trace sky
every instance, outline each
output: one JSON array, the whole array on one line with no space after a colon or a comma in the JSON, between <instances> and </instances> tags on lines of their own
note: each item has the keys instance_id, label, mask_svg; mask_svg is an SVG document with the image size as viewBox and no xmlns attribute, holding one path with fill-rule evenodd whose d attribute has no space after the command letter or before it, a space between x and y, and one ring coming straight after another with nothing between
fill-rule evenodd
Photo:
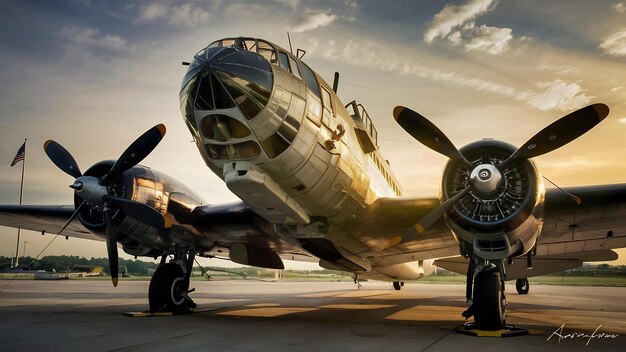
<instances>
[{"instance_id":1,"label":"sky","mask_svg":"<svg viewBox=\"0 0 626 352\"><path fill-rule=\"evenodd\" d=\"M159 122L167 125L166 139L141 163L166 173L194 189L213 204L237 199L203 162L182 119L177 96L185 69L181 64L211 42L224 37L247 36L263 38L289 49L288 31L294 48L306 50L304 61L330 83L335 70L341 73L338 95L345 104L355 99L366 107L378 130L380 148L408 194L427 197L436 196L446 159L414 141L395 122L391 113L396 104L413 108L434 122L458 147L488 136L519 146L545 126L572 111L592 103L606 103L611 109L609 117L593 130L563 148L535 159L541 173L562 187L626 182L626 1L603 0L522 1L488 0L434 1L298 0L232 1L13 1L0 0L0 204L18 203L21 166L9 167L18 148L27 137L24 204L72 204L72 192L67 186L74 180L57 169L47 158L41 145L49 138L58 141L72 153L83 170L100 160L117 158L136 137ZM106 257L105 244L77 239L55 241L44 254ZM26 240L26 254L32 256L42 250L52 237L23 230L20 251ZM15 252L16 230L0 226L0 255L9 256ZM620 250L620 260L611 264L626 264L626 250ZM206 261L202 264L227 265L225 261ZM302 267L288 262L287 267Z\"/></svg>"}]
</instances>

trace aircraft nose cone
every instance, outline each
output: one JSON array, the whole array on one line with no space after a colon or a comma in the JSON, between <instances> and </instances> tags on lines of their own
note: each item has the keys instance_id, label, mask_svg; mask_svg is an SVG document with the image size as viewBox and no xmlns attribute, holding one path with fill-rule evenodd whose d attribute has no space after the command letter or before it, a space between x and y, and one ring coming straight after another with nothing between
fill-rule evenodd
<instances>
[{"instance_id":1,"label":"aircraft nose cone","mask_svg":"<svg viewBox=\"0 0 626 352\"><path fill-rule=\"evenodd\" d=\"M184 99L194 99L196 100L187 104L197 111L208 111L238 107L245 119L251 119L258 115L268 103L272 91L273 81L272 67L264 57L254 52L235 47L216 47L207 49L195 57L202 62L201 67L196 68L194 88L189 88L195 90L198 94L185 94Z\"/></svg>"}]
</instances>

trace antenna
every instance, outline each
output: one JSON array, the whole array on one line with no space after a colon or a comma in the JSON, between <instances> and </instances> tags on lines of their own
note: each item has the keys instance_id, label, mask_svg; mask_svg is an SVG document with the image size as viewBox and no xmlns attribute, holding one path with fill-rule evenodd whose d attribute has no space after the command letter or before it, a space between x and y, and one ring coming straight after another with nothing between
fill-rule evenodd
<instances>
[{"instance_id":1,"label":"antenna","mask_svg":"<svg viewBox=\"0 0 626 352\"><path fill-rule=\"evenodd\" d=\"M287 32L288 39L290 50L290 51L293 55L293 53L292 45L289 32Z\"/></svg>"},{"instance_id":2,"label":"antenna","mask_svg":"<svg viewBox=\"0 0 626 352\"><path fill-rule=\"evenodd\" d=\"M333 90L336 94L337 93L339 81L339 72L335 72L334 75L333 86Z\"/></svg>"}]
</instances>

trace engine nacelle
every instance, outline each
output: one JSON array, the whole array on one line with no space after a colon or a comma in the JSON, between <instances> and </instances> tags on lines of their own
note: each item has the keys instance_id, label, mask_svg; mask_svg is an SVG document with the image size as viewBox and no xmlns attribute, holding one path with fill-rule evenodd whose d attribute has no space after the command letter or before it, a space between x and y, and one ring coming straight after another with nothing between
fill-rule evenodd
<instances>
[{"instance_id":1,"label":"engine nacelle","mask_svg":"<svg viewBox=\"0 0 626 352\"><path fill-rule=\"evenodd\" d=\"M449 160L444 170L441 192L441 202L454 196L467 187L472 189L457 202L446 214L446 221L465 254L473 253L482 258L495 260L524 254L533 248L543 225L543 208L545 192L541 178L531 160L525 160L514 163L501 172L495 167L517 150L514 146L500 141L485 139L465 146L459 150L474 167L471 171L465 164L458 160Z\"/></svg>"},{"instance_id":2,"label":"engine nacelle","mask_svg":"<svg viewBox=\"0 0 626 352\"><path fill-rule=\"evenodd\" d=\"M202 198L174 179L155 170L138 164L125 172L111 183L107 188L108 195L131 200L147 205L155 209L165 216L171 223L184 225L189 224L188 218L195 207L206 203ZM118 241L122 243L124 251L129 254L139 256L159 256L162 252L159 247L167 248L177 236L184 236L184 233L168 233L168 242L164 242L163 230L148 225L125 214L121 210L117 210L111 218L118 231ZM78 218L84 227L94 233L105 236L106 225L102 208L96 204L92 203L81 209ZM83 175L100 178L108 173L115 161L101 161L88 169ZM74 203L77 208L83 200L75 193ZM191 232L191 226L187 226Z\"/></svg>"}]
</instances>

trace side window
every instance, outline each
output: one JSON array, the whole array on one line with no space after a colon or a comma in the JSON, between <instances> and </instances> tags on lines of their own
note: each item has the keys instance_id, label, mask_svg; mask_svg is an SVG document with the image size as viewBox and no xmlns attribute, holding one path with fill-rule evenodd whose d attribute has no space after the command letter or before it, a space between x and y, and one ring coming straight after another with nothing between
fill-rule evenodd
<instances>
[{"instance_id":1,"label":"side window","mask_svg":"<svg viewBox=\"0 0 626 352\"><path fill-rule=\"evenodd\" d=\"M305 81L309 90L319 98L321 99L321 94L319 86L315 75L311 69L308 66L301 62L302 73Z\"/></svg>"},{"instance_id":2,"label":"side window","mask_svg":"<svg viewBox=\"0 0 626 352\"><path fill-rule=\"evenodd\" d=\"M330 93L324 88L322 88L322 93L324 108L326 108L332 112L334 111L333 107L332 106Z\"/></svg>"},{"instance_id":3,"label":"side window","mask_svg":"<svg viewBox=\"0 0 626 352\"><path fill-rule=\"evenodd\" d=\"M293 57L289 56L289 60L291 69L293 74L300 78L302 78L298 65L296 61Z\"/></svg>"},{"instance_id":4,"label":"side window","mask_svg":"<svg viewBox=\"0 0 626 352\"><path fill-rule=\"evenodd\" d=\"M284 52L279 52L279 56L278 54L279 60L279 66L285 70L289 71L289 60L287 54L283 53Z\"/></svg>"},{"instance_id":5,"label":"side window","mask_svg":"<svg viewBox=\"0 0 626 352\"><path fill-rule=\"evenodd\" d=\"M332 107L330 94L323 86L321 92L322 92L323 104L323 111L322 120L323 124L329 127L330 127L330 119L333 115L332 111Z\"/></svg>"}]
</instances>

